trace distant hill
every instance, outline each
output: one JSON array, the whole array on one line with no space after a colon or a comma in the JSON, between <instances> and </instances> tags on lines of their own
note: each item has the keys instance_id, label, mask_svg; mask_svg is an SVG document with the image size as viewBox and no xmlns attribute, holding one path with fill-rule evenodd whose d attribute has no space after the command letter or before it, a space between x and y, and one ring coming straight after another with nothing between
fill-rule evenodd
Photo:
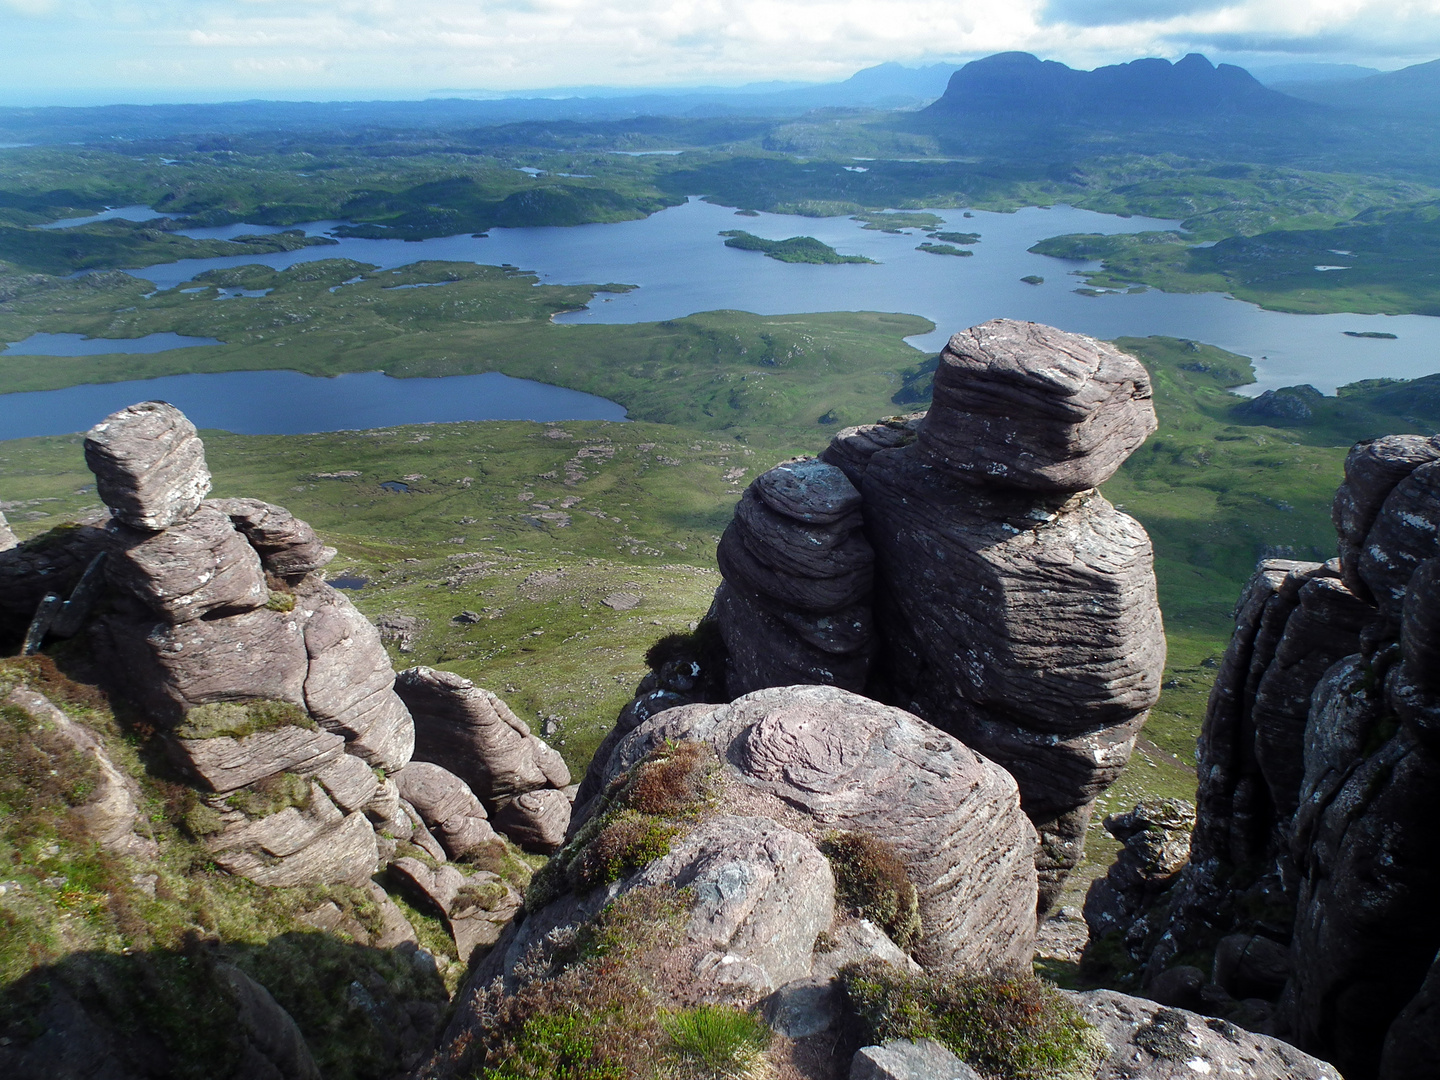
<instances>
[{"instance_id":1,"label":"distant hill","mask_svg":"<svg viewBox=\"0 0 1440 1080\"><path fill-rule=\"evenodd\" d=\"M1348 110L1381 113L1402 116L1440 117L1440 59L1393 71L1377 74L1362 79L1340 83L1330 81L1287 85L1286 92L1298 97Z\"/></svg>"},{"instance_id":2,"label":"distant hill","mask_svg":"<svg viewBox=\"0 0 1440 1080\"><path fill-rule=\"evenodd\" d=\"M1028 52L1000 53L965 65L952 76L944 94L923 112L935 117L991 117L1020 118L1034 122L1060 120L1102 124L1111 119L1198 117L1222 114L1272 114L1292 111L1299 102L1264 86L1245 70L1225 63L1217 67L1200 54L1190 54L1175 63L1152 57L1084 72L1055 61L1042 61Z\"/></svg>"},{"instance_id":3,"label":"distant hill","mask_svg":"<svg viewBox=\"0 0 1440 1080\"><path fill-rule=\"evenodd\" d=\"M1288 87L1297 84L1340 84L1380 74L1379 69L1352 64L1314 63L1293 63L1289 64L1247 68L1249 72L1263 85L1289 93Z\"/></svg>"}]
</instances>

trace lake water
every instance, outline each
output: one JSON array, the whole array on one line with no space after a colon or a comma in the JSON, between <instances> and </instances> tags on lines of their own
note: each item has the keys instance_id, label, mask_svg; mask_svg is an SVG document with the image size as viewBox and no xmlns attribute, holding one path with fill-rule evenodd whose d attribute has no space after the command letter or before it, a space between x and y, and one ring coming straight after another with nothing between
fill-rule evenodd
<instances>
[{"instance_id":1,"label":"lake water","mask_svg":"<svg viewBox=\"0 0 1440 1080\"><path fill-rule=\"evenodd\" d=\"M138 401L157 399L175 403L197 426L247 434L290 434L384 427L406 424L490 420L626 420L624 407L594 395L494 373L436 378L396 379L377 372L347 374L332 378L314 377L290 371L253 371L169 376L146 380L75 386L63 390L0 394L0 439L59 434L85 430L110 413Z\"/></svg>"},{"instance_id":2,"label":"lake water","mask_svg":"<svg viewBox=\"0 0 1440 1080\"><path fill-rule=\"evenodd\" d=\"M146 354L185 348L218 345L223 343L215 338L187 336L166 332L128 339L89 338L79 334L58 334L36 333L19 342L9 343L0 349L0 356L81 356L113 354Z\"/></svg>"},{"instance_id":3,"label":"lake water","mask_svg":"<svg viewBox=\"0 0 1440 1080\"><path fill-rule=\"evenodd\" d=\"M936 210L948 230L981 233L970 259L917 252L921 232L897 235L866 229L849 218L810 218L782 215L737 216L731 209L693 200L638 221L580 226L491 230L486 238L462 235L415 242L343 238L338 245L272 254L183 261L130 271L166 289L182 284L206 269L259 263L277 268L328 258L349 258L390 269L425 260L509 263L538 273L542 282L561 284L619 282L639 286L627 294L599 294L587 310L560 316L557 321L621 323L669 319L707 310L738 309L764 314L875 309L920 314L936 323L935 332L911 339L916 348L936 351L952 332L997 316L1033 320L1105 338L1162 334L1204 341L1254 358L1260 382L1245 393L1306 381L1327 392L1347 382L1374 377L1415 377L1440 370L1440 319L1425 316L1295 315L1267 311L1220 294L1119 293L1081 296L1073 271L1086 265L1030 254L1026 249L1042 238L1072 232L1122 233L1174 228L1174 221L1104 215L1067 207L1030 208L1011 214ZM878 264L819 265L789 264L725 246L716 233L734 227L771 239L810 234L846 254L864 254ZM231 226L180 231L187 236L212 237L279 231L277 227ZM1346 331L1394 333L1396 340L1346 337ZM326 221L297 227L321 235L339 223ZM1042 276L1043 285L1023 284L1026 275Z\"/></svg>"}]
</instances>

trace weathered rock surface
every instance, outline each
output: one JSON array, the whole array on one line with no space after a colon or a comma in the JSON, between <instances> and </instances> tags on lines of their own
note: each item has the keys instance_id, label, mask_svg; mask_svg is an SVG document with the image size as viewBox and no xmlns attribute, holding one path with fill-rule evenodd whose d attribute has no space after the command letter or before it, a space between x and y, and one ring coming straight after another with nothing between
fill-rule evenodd
<instances>
[{"instance_id":1,"label":"weathered rock surface","mask_svg":"<svg viewBox=\"0 0 1440 1080\"><path fill-rule=\"evenodd\" d=\"M87 464L96 477L98 495L119 521L134 528L153 531L163 529L189 518L210 488L211 478L204 459L203 445L192 423L174 406L159 401L136 404L111 414L87 433L84 450Z\"/></svg>"},{"instance_id":2,"label":"weathered rock surface","mask_svg":"<svg viewBox=\"0 0 1440 1080\"><path fill-rule=\"evenodd\" d=\"M346 813L364 809L373 822L378 815L380 821L388 821L385 805L385 793L372 768L360 759L348 754L341 754L314 771L316 780L335 804ZM395 796L398 809L398 789ZM308 771L301 769L291 769L291 771Z\"/></svg>"},{"instance_id":3,"label":"weathered rock surface","mask_svg":"<svg viewBox=\"0 0 1440 1080\"><path fill-rule=\"evenodd\" d=\"M180 768L212 792L225 794L281 772L309 773L331 766L343 768L344 740L338 736L297 726L284 726L238 738L223 736L200 739L174 738L167 743L170 754ZM370 770L357 761L367 774Z\"/></svg>"},{"instance_id":4,"label":"weathered rock surface","mask_svg":"<svg viewBox=\"0 0 1440 1080\"><path fill-rule=\"evenodd\" d=\"M1343 1080L1335 1068L1277 1039L1245 1031L1224 1020L1202 1016L1106 989L1068 995L1087 1021L1095 1027L1110 1051L1096 1074L1096 1080L1194 1080L1196 1076L1243 1077L1247 1080Z\"/></svg>"},{"instance_id":5,"label":"weathered rock surface","mask_svg":"<svg viewBox=\"0 0 1440 1080\"><path fill-rule=\"evenodd\" d=\"M94 558L106 549L108 517L60 527L8 549L0 548L0 637L17 640L23 637L41 601L48 592L64 597L70 594Z\"/></svg>"},{"instance_id":6,"label":"weathered rock surface","mask_svg":"<svg viewBox=\"0 0 1440 1080\"><path fill-rule=\"evenodd\" d=\"M932 463L951 475L974 476L976 484L1050 492L1079 492L1102 484L1157 427L1148 373L1136 359L1106 343L1039 324L997 319L955 334L941 353L930 410L919 428L918 448Z\"/></svg>"},{"instance_id":7,"label":"weathered rock surface","mask_svg":"<svg viewBox=\"0 0 1440 1080\"><path fill-rule=\"evenodd\" d=\"M265 570L285 578L301 576L322 568L332 561L336 553L335 549L324 546L309 524L296 518L287 509L255 499L234 498L210 501L209 505L228 516L258 554Z\"/></svg>"},{"instance_id":8,"label":"weathered rock surface","mask_svg":"<svg viewBox=\"0 0 1440 1080\"><path fill-rule=\"evenodd\" d=\"M1339 537L1340 574L1347 587L1363 600L1374 602L1374 596L1359 574L1359 564L1366 540L1385 500L1398 483L1421 465L1440 459L1440 439L1411 435L1394 435L1356 444L1346 457L1345 480L1338 489L1332 505L1332 519Z\"/></svg>"},{"instance_id":9,"label":"weathered rock surface","mask_svg":"<svg viewBox=\"0 0 1440 1080\"><path fill-rule=\"evenodd\" d=\"M115 520L109 528L110 556L105 569L112 584L142 601L160 619L177 623L212 615L236 613L260 607L267 602L269 594L258 554L232 525L229 518L211 505L203 504L181 522L160 531L138 530Z\"/></svg>"},{"instance_id":10,"label":"weathered rock surface","mask_svg":"<svg viewBox=\"0 0 1440 1080\"><path fill-rule=\"evenodd\" d=\"M19 541L5 517L4 513L0 510L0 553L10 550L18 546Z\"/></svg>"},{"instance_id":11,"label":"weathered rock surface","mask_svg":"<svg viewBox=\"0 0 1440 1080\"><path fill-rule=\"evenodd\" d=\"M319 1080L320 1072L293 1017L278 1004L266 988L232 965L225 964L216 966L215 975L234 1004L241 1036L236 1075L262 1080Z\"/></svg>"},{"instance_id":12,"label":"weathered rock surface","mask_svg":"<svg viewBox=\"0 0 1440 1080\"><path fill-rule=\"evenodd\" d=\"M1409 579L1421 562L1440 556L1440 532L1435 524L1440 521L1440 461L1432 461L1419 466L1398 482L1385 499L1368 533L1358 561L1358 575L1373 596L1381 614L1398 625Z\"/></svg>"},{"instance_id":13,"label":"weathered rock surface","mask_svg":"<svg viewBox=\"0 0 1440 1080\"><path fill-rule=\"evenodd\" d=\"M901 1039L874 1046L863 1047L856 1052L849 1073L850 1080L980 1080L978 1074L941 1044L931 1039L910 1040Z\"/></svg>"},{"instance_id":14,"label":"weathered rock surface","mask_svg":"<svg viewBox=\"0 0 1440 1080\"><path fill-rule=\"evenodd\" d=\"M716 597L715 620L732 660L727 671L726 688L732 698L767 686L812 683L831 684L858 691L865 686L874 645L869 604L874 575L874 554L862 533L861 496L842 470L814 458L785 463L759 476L745 492L716 552L725 583Z\"/></svg>"},{"instance_id":15,"label":"weathered rock surface","mask_svg":"<svg viewBox=\"0 0 1440 1080\"><path fill-rule=\"evenodd\" d=\"M840 468L858 490L861 486L870 460L880 450L897 448L912 443L925 412L885 418L877 423L845 428L836 434L829 445L819 456L822 461Z\"/></svg>"},{"instance_id":16,"label":"weathered rock surface","mask_svg":"<svg viewBox=\"0 0 1440 1080\"><path fill-rule=\"evenodd\" d=\"M376 629L339 591L322 582L310 580L296 588L296 612L303 620L304 646L308 659L304 680L304 706L325 729L345 736L350 752L390 772L401 768L412 758L415 728L407 709L394 691L395 675Z\"/></svg>"},{"instance_id":17,"label":"weathered rock surface","mask_svg":"<svg viewBox=\"0 0 1440 1080\"><path fill-rule=\"evenodd\" d=\"M493 946L520 906L521 896L494 873L484 870L465 873L450 864L430 868L418 859L403 857L390 864L390 873L417 902L436 911L446 919L460 955L467 962L476 948Z\"/></svg>"},{"instance_id":18,"label":"weathered rock surface","mask_svg":"<svg viewBox=\"0 0 1440 1080\"><path fill-rule=\"evenodd\" d=\"M496 839L484 808L469 787L458 776L431 762L414 761L393 775L401 798L414 807L426 825L441 843L450 859L491 846Z\"/></svg>"},{"instance_id":19,"label":"weathered rock surface","mask_svg":"<svg viewBox=\"0 0 1440 1080\"><path fill-rule=\"evenodd\" d=\"M1189 804L1173 798L1143 801L1128 812L1111 815L1103 822L1106 831L1125 845L1105 876L1094 881L1087 893L1084 905L1084 916L1092 941L1097 943L1115 934L1134 960L1145 963L1147 938L1152 928L1144 918L1188 862L1195 811Z\"/></svg>"},{"instance_id":20,"label":"weathered rock surface","mask_svg":"<svg viewBox=\"0 0 1440 1080\"><path fill-rule=\"evenodd\" d=\"M570 801L562 792L570 783L570 773L559 753L537 736L496 695L453 673L420 667L405 670L396 678L395 689L415 720L415 759L445 764L464 780L490 813L496 826L517 842L546 852L563 842L570 815Z\"/></svg>"},{"instance_id":21,"label":"weathered rock surface","mask_svg":"<svg viewBox=\"0 0 1440 1080\"><path fill-rule=\"evenodd\" d=\"M830 686L763 689L720 707L693 705L659 714L620 740L606 760L592 763L602 789L667 739L708 741L734 777L751 789L770 794L833 828L869 832L886 840L904 862L918 892L927 959L937 965L976 968L1029 960L1035 934L1034 832L1018 807L1014 780L1003 770L913 715Z\"/></svg>"},{"instance_id":22,"label":"weathered rock surface","mask_svg":"<svg viewBox=\"0 0 1440 1080\"><path fill-rule=\"evenodd\" d=\"M377 867L379 857L374 830L362 813L343 814L316 784L304 810L293 806L254 820L240 814L220 832L205 839L218 866L263 885L280 887L344 882L363 886Z\"/></svg>"}]
</instances>

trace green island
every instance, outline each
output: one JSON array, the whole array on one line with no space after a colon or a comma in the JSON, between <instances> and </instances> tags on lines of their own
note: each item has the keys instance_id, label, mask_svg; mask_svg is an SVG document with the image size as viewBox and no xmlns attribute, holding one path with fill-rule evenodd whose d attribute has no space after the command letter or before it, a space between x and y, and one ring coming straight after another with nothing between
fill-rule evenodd
<instances>
[{"instance_id":1,"label":"green island","mask_svg":"<svg viewBox=\"0 0 1440 1080\"><path fill-rule=\"evenodd\" d=\"M874 260L859 255L841 255L834 248L812 237L800 236L777 241L761 238L742 230L725 230L718 235L727 237L724 245L742 250L763 252L767 257L789 263L832 264L860 263L873 264Z\"/></svg>"},{"instance_id":2,"label":"green island","mask_svg":"<svg viewBox=\"0 0 1440 1080\"><path fill-rule=\"evenodd\" d=\"M942 232L927 233L930 238L953 244L972 245L979 242L980 234L976 233L954 232Z\"/></svg>"},{"instance_id":3,"label":"green island","mask_svg":"<svg viewBox=\"0 0 1440 1080\"><path fill-rule=\"evenodd\" d=\"M916 250L938 255L961 256L973 256L973 252L967 249L958 247L948 244L940 244L925 242L917 246Z\"/></svg>"}]
</instances>

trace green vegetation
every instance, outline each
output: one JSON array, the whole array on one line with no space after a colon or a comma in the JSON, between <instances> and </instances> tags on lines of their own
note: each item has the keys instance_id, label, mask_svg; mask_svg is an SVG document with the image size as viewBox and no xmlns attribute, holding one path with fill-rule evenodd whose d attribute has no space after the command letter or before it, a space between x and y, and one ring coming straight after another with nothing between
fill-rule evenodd
<instances>
[{"instance_id":1,"label":"green vegetation","mask_svg":"<svg viewBox=\"0 0 1440 1080\"><path fill-rule=\"evenodd\" d=\"M1025 283L1033 285L1039 285L1044 283L1044 277L1037 275L1027 275L1020 278L1019 280Z\"/></svg>"},{"instance_id":2,"label":"green vegetation","mask_svg":"<svg viewBox=\"0 0 1440 1080\"><path fill-rule=\"evenodd\" d=\"M223 736L242 738L248 735L285 726L295 726L317 731L317 725L304 710L288 702L257 699L249 702L218 702L197 706L188 712L182 724L174 730L180 737L192 739L201 739Z\"/></svg>"},{"instance_id":3,"label":"green vegetation","mask_svg":"<svg viewBox=\"0 0 1440 1080\"><path fill-rule=\"evenodd\" d=\"M230 240L198 240L172 234L173 223L161 220L141 223L108 221L62 230L27 229L0 225L0 259L24 271L65 275L80 270L140 267L184 259L254 255L293 250L310 246L334 245L336 241L327 237L307 237L297 230L258 236L245 236Z\"/></svg>"},{"instance_id":4,"label":"green vegetation","mask_svg":"<svg viewBox=\"0 0 1440 1080\"><path fill-rule=\"evenodd\" d=\"M820 846L830 863L836 879L837 899L859 917L875 922L900 948L910 951L918 942L922 928L917 892L903 862L885 841L867 833L837 832L826 836Z\"/></svg>"},{"instance_id":5,"label":"green vegetation","mask_svg":"<svg viewBox=\"0 0 1440 1080\"><path fill-rule=\"evenodd\" d=\"M901 1038L933 1038L987 1077L1002 1080L1080 1080L1091 1075L1103 1053L1100 1042L1071 1004L1052 986L1027 973L1000 973L983 976L909 975L881 962L848 965L840 971L841 985L864 1029L861 1037L866 1045Z\"/></svg>"},{"instance_id":6,"label":"green vegetation","mask_svg":"<svg viewBox=\"0 0 1440 1080\"><path fill-rule=\"evenodd\" d=\"M703 1004L663 1015L659 1023L670 1041L669 1054L678 1061L683 1072L700 1080L736 1080L752 1075L774 1035L762 1019L732 1006Z\"/></svg>"},{"instance_id":7,"label":"green vegetation","mask_svg":"<svg viewBox=\"0 0 1440 1080\"><path fill-rule=\"evenodd\" d=\"M955 232L935 232L928 234L931 239L939 240L943 242L953 244L972 245L978 243L981 235L977 233Z\"/></svg>"},{"instance_id":8,"label":"green vegetation","mask_svg":"<svg viewBox=\"0 0 1440 1080\"><path fill-rule=\"evenodd\" d=\"M942 218L934 214L926 212L888 212L886 213L865 213L852 215L852 220L864 221L863 229L882 231L890 233L899 233L907 229L916 229L927 231L935 229L944 223Z\"/></svg>"},{"instance_id":9,"label":"green vegetation","mask_svg":"<svg viewBox=\"0 0 1440 1080\"><path fill-rule=\"evenodd\" d=\"M725 245L742 250L763 252L766 256L783 262L820 264L873 263L868 257L854 255L842 256L835 249L812 237L804 236L777 241L760 238L742 230L726 230L719 234L726 237Z\"/></svg>"},{"instance_id":10,"label":"green vegetation","mask_svg":"<svg viewBox=\"0 0 1440 1080\"><path fill-rule=\"evenodd\" d=\"M925 242L917 246L916 250L938 255L963 256L971 256L975 253L967 249L956 247L949 244L940 244Z\"/></svg>"}]
</instances>

